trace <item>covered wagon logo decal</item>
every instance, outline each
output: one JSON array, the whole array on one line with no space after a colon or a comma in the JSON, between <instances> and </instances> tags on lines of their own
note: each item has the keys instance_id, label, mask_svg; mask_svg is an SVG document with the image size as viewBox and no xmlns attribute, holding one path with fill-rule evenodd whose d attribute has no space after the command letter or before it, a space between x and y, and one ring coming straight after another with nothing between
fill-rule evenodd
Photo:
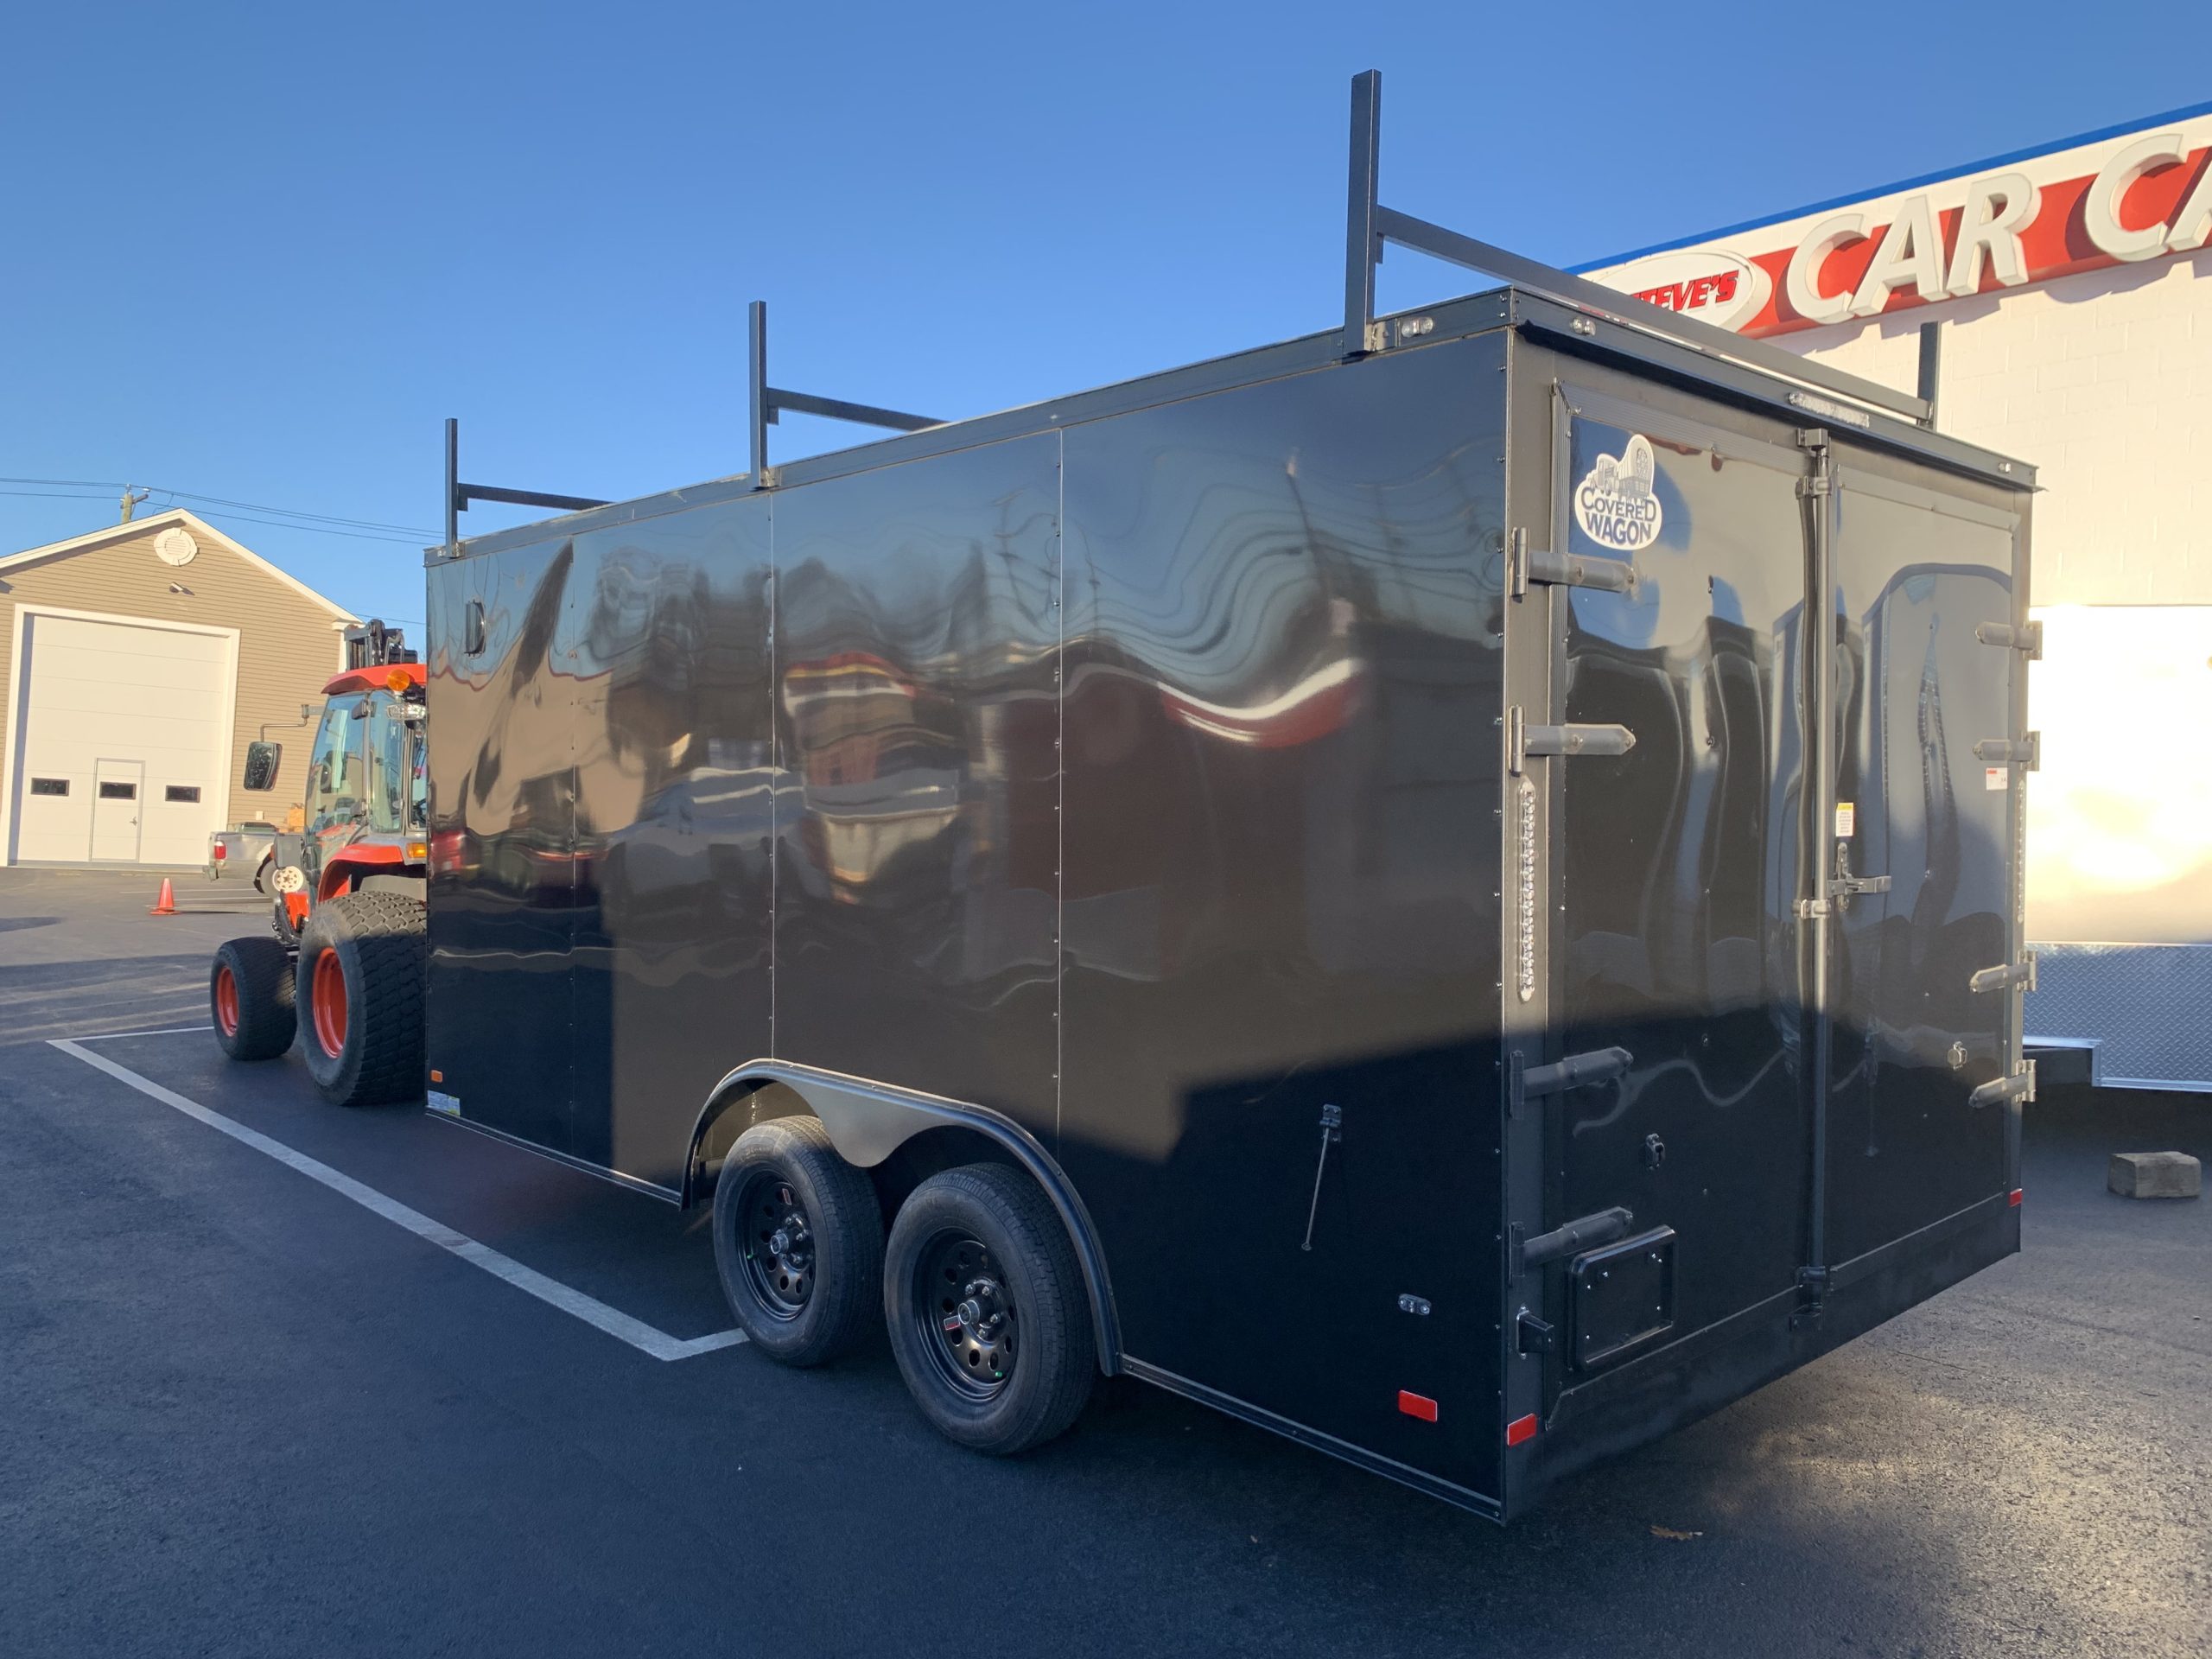
<instances>
[{"instance_id":1,"label":"covered wagon logo decal","mask_svg":"<svg viewBox=\"0 0 2212 1659\"><path fill-rule=\"evenodd\" d=\"M1602 547L1618 551L1634 552L1649 546L1661 534L1662 506L1655 490L1656 462L1651 445L1642 435L1631 435L1620 456L1600 454L1592 468L1574 489L1574 517L1585 535Z\"/></svg>"}]
</instances>

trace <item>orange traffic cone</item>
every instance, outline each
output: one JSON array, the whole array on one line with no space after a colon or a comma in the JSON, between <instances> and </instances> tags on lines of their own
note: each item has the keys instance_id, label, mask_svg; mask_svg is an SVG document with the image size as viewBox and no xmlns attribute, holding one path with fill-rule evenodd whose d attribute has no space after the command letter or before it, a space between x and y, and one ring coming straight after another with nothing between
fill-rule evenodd
<instances>
[{"instance_id":1,"label":"orange traffic cone","mask_svg":"<svg viewBox=\"0 0 2212 1659\"><path fill-rule=\"evenodd\" d=\"M175 907L172 883L169 878L164 877L162 881L156 904L148 913L156 916L168 916L178 913Z\"/></svg>"}]
</instances>

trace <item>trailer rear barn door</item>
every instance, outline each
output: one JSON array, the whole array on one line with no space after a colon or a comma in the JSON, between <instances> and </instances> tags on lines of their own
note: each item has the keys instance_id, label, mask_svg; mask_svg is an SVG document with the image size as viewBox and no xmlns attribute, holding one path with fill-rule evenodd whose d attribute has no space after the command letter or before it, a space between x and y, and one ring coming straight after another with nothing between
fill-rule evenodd
<instances>
[{"instance_id":1,"label":"trailer rear barn door","mask_svg":"<svg viewBox=\"0 0 2212 1659\"><path fill-rule=\"evenodd\" d=\"M1693 417L1579 391L1560 393L1554 420L1555 545L1573 563L1573 581L1553 585L1555 713L1522 712L1522 731L1550 725L1589 734L1587 752L1523 759L1521 773L1557 812L1551 1059L1611 1052L1629 1058L1618 1078L1559 1091L1541 1102L1554 1154L1554 1222L1624 1206L1637 1234L1672 1232L1635 1258L1645 1280L1631 1306L1611 1307L1596 1283L1567 1288L1565 1362L1572 1375L1587 1374L1791 1289L1802 1256L1810 1147L1796 1061L1801 1039L1794 927L1802 763L1795 686L1806 588L1803 460L1786 427L1759 436L1717 432ZM1602 753L1609 728L1625 734L1626 753Z\"/></svg>"},{"instance_id":2,"label":"trailer rear barn door","mask_svg":"<svg viewBox=\"0 0 2212 1659\"><path fill-rule=\"evenodd\" d=\"M1808 1313L1886 1247L2003 1199L2016 1161L2019 983L2027 977L2018 932L2019 778L2025 762L2018 516L1998 492L1799 429L1588 369L1549 390L1550 524L1538 514L1510 550L1506 816L1514 822L1505 880L1516 889L1504 973L1507 1027L1525 1033L1509 1066L1508 1112L1545 1147L1540 1215L1533 1186L1516 1189L1517 1290L1547 1361L1547 1398L1732 1319ZM1531 401L1519 429L1541 429Z\"/></svg>"},{"instance_id":3,"label":"trailer rear barn door","mask_svg":"<svg viewBox=\"0 0 2212 1659\"><path fill-rule=\"evenodd\" d=\"M2008 1184L2006 1089L2018 1046L2015 881L2020 766L2012 758L2023 655L1992 635L2015 622L2017 517L1938 493L1839 453L1827 502L1833 654L1827 679L1835 760L1822 842L1827 876L1826 1001L1828 1031L1823 1265L1835 1268L1999 1194Z\"/></svg>"}]
</instances>

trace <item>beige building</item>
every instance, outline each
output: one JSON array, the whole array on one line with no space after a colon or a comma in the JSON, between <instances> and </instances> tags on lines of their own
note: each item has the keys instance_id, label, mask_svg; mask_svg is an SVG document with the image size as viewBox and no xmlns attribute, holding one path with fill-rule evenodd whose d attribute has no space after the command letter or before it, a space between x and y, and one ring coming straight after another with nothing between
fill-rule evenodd
<instances>
[{"instance_id":1,"label":"beige building","mask_svg":"<svg viewBox=\"0 0 2212 1659\"><path fill-rule=\"evenodd\" d=\"M209 833L237 821L278 818L301 798L312 728L301 715L342 664L343 630L357 619L189 512L177 509L0 558L0 655L8 665L0 705L0 863L190 867L206 861ZM276 789L249 796L240 786L248 744L264 739L283 746Z\"/></svg>"}]
</instances>

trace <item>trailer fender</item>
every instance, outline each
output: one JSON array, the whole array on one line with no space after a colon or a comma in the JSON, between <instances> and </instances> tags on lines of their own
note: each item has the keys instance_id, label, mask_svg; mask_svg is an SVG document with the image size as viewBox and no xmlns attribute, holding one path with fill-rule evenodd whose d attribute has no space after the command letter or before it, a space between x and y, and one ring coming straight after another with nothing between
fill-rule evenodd
<instances>
[{"instance_id":1,"label":"trailer fender","mask_svg":"<svg viewBox=\"0 0 2212 1659\"><path fill-rule=\"evenodd\" d=\"M823 1125L841 1158L862 1170L880 1165L908 1140L933 1128L960 1127L983 1134L1006 1150L1046 1193L1067 1231L1085 1282L1101 1370L1110 1376L1121 1370L1118 1326L1105 1260L1084 1205L1057 1162L1027 1129L988 1108L783 1061L762 1059L733 1069L711 1091L695 1123L685 1160L681 1200L685 1208L698 1200L698 1151L713 1123L736 1101L769 1084L780 1084L791 1090Z\"/></svg>"}]
</instances>

